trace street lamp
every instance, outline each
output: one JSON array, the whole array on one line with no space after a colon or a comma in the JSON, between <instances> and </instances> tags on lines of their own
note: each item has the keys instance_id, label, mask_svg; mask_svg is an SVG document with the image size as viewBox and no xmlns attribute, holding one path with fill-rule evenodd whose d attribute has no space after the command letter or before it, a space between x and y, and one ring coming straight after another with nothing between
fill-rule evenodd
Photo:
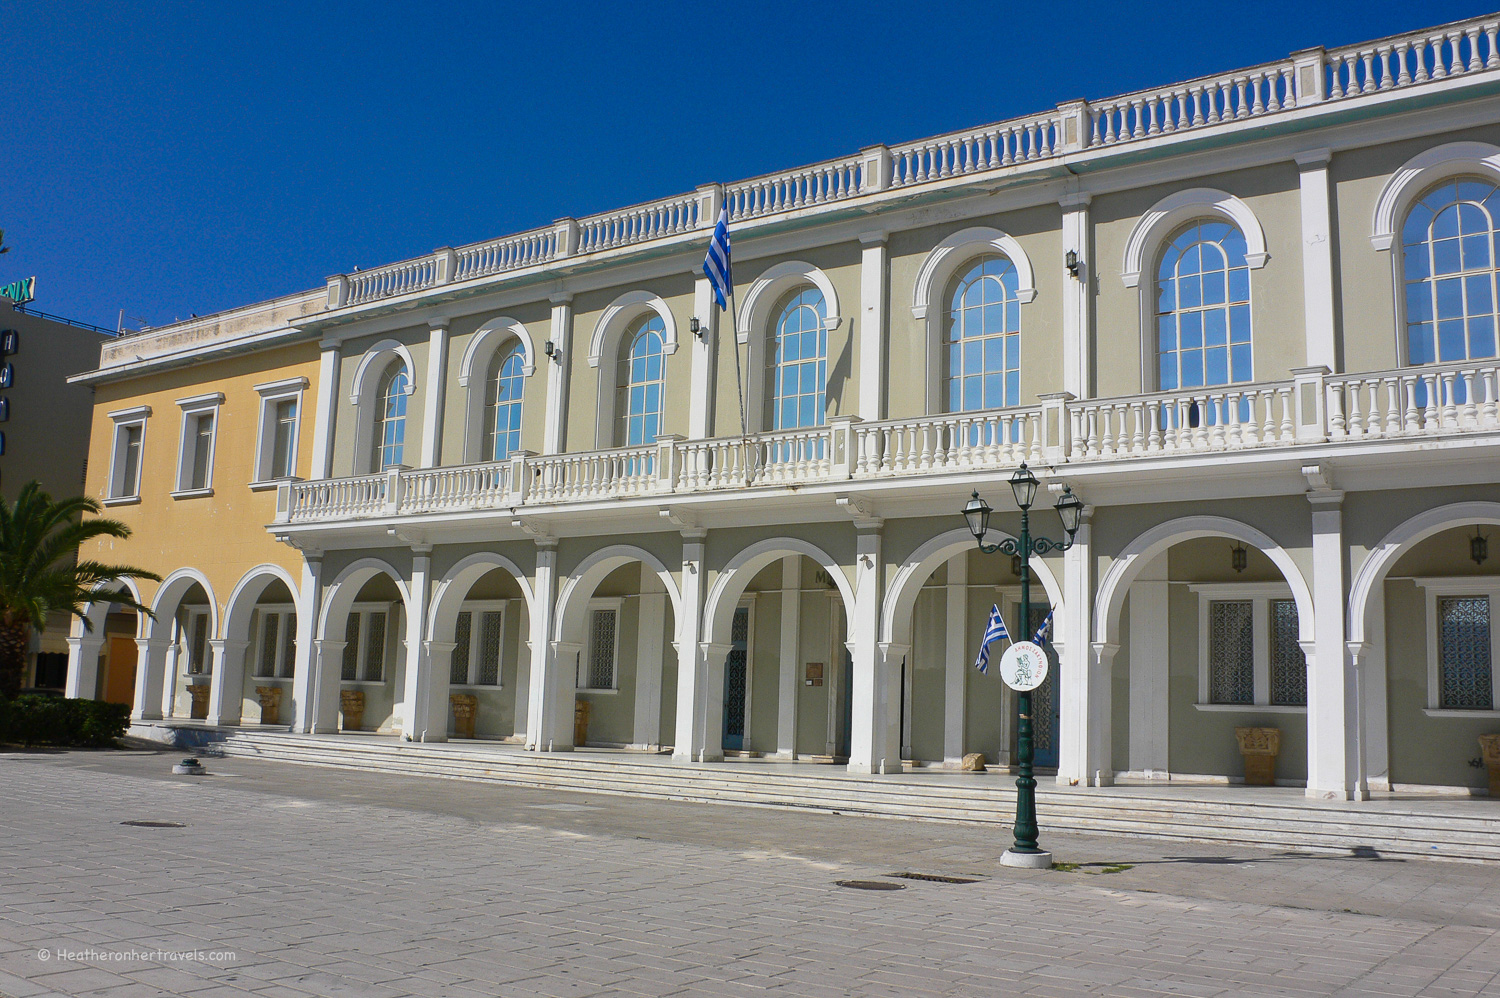
<instances>
[{"instance_id":1,"label":"street lamp","mask_svg":"<svg viewBox=\"0 0 1500 998\"><path fill-rule=\"evenodd\" d=\"M1008 538L996 544L986 544L984 540L992 510L975 490L962 512L983 553L1012 555L1020 557L1021 626L1024 630L1030 627L1030 557L1054 551L1066 551L1072 546L1082 518L1083 502L1066 486L1055 505L1068 539L1064 543L1044 537L1032 537L1029 527L1029 511L1034 501L1039 482L1024 462L1012 475L1009 483L1021 515L1020 538ZM1007 865L1036 866L1039 858L1048 856L1038 845L1033 758L1031 692L1017 690L1018 748L1017 804L1013 846L1002 859Z\"/></svg>"}]
</instances>

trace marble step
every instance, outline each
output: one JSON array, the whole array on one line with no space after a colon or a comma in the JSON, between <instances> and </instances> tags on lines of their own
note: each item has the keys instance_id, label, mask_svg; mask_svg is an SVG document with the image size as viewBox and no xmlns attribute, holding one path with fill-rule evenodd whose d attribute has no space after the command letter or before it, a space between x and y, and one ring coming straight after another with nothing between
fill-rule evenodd
<instances>
[{"instance_id":1,"label":"marble step","mask_svg":"<svg viewBox=\"0 0 1500 998\"><path fill-rule=\"evenodd\" d=\"M574 755L531 755L287 735L231 734L220 743L225 753L295 763L553 789L704 802L792 808L1009 826L1015 790L996 786L917 785L894 778L864 779L834 772L815 775L768 768L766 772L733 771L713 765L670 765ZM1500 859L1500 823L1489 815L1488 801L1474 803L1485 810L1469 815L1431 814L1417 809L1379 810L1309 804L1209 801L1091 791L1084 793L1038 788L1043 828L1341 852L1362 846L1384 854L1473 860Z\"/></svg>"}]
</instances>

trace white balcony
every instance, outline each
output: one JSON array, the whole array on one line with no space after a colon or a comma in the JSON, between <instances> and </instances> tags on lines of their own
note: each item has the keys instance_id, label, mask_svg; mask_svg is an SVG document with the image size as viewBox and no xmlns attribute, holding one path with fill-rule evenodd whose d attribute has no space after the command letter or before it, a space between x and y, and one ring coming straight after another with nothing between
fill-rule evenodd
<instances>
[{"instance_id":1,"label":"white balcony","mask_svg":"<svg viewBox=\"0 0 1500 998\"><path fill-rule=\"evenodd\" d=\"M821 427L703 440L664 436L654 445L542 456L522 452L503 462L417 470L395 469L377 475L284 484L278 502L278 523L317 523L495 509L552 508L579 503L728 490L744 490L1009 469L1023 461L1047 466L1202 456L1384 439L1417 440L1500 430L1500 361L1486 361L1331 377L1321 369L1302 369L1294 380L1079 401L1065 395L1047 396L1039 406L869 422L843 416Z\"/></svg>"}]
</instances>

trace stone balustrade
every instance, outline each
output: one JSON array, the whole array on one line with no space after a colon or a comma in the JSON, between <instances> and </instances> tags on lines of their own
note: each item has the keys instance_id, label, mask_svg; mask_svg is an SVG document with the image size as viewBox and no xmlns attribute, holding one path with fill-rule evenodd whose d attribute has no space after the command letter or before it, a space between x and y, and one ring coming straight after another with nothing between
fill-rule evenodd
<instances>
[{"instance_id":1,"label":"stone balustrade","mask_svg":"<svg viewBox=\"0 0 1500 998\"><path fill-rule=\"evenodd\" d=\"M1063 393L1046 396L1035 406L867 422L845 415L818 427L697 441L665 434L652 445L540 456L520 451L507 461L414 470L401 468L375 475L283 484L278 497L277 522L299 523L591 502L644 496L1011 469L1023 461L1047 465L1199 455L1385 437L1417 438L1500 430L1500 361L1490 360L1365 374L1330 376L1324 368L1298 369L1293 380L1084 400Z\"/></svg>"}]
</instances>

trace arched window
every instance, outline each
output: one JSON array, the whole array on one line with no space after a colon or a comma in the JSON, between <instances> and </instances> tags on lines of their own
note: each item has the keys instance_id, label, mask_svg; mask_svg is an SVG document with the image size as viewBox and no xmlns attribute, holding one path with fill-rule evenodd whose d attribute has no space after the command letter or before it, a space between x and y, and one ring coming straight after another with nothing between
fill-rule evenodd
<instances>
[{"instance_id":1,"label":"arched window","mask_svg":"<svg viewBox=\"0 0 1500 998\"><path fill-rule=\"evenodd\" d=\"M634 446L654 443L661 430L664 371L664 325L660 316L653 313L640 321L622 341L622 349L617 368L617 421L616 442L618 446Z\"/></svg>"},{"instance_id":2,"label":"arched window","mask_svg":"<svg viewBox=\"0 0 1500 998\"><path fill-rule=\"evenodd\" d=\"M495 351L489 366L485 384L484 433L483 454L487 460L501 461L520 448L520 440L524 379L525 349L518 340Z\"/></svg>"},{"instance_id":3,"label":"arched window","mask_svg":"<svg viewBox=\"0 0 1500 998\"><path fill-rule=\"evenodd\" d=\"M378 382L375 399L377 406L372 437L373 450L372 470L378 472L403 463L404 436L409 376L404 364L398 360L390 365Z\"/></svg>"},{"instance_id":4,"label":"arched window","mask_svg":"<svg viewBox=\"0 0 1500 998\"><path fill-rule=\"evenodd\" d=\"M1405 288L1407 360L1411 365L1496 357L1497 298L1496 291L1496 218L1500 213L1500 189L1491 181L1473 178L1446 180L1416 201L1409 211L1401 234Z\"/></svg>"},{"instance_id":5,"label":"arched window","mask_svg":"<svg viewBox=\"0 0 1500 998\"><path fill-rule=\"evenodd\" d=\"M1020 400L1020 365L1018 275L1014 264L1003 256L985 256L967 269L953 291L945 344L947 352L947 412L982 410L1017 405Z\"/></svg>"},{"instance_id":6,"label":"arched window","mask_svg":"<svg viewBox=\"0 0 1500 998\"><path fill-rule=\"evenodd\" d=\"M1163 390L1245 383L1253 380L1252 336L1246 240L1238 228L1224 221L1203 219L1190 223L1171 240L1162 256L1157 280L1158 387Z\"/></svg>"},{"instance_id":7,"label":"arched window","mask_svg":"<svg viewBox=\"0 0 1500 998\"><path fill-rule=\"evenodd\" d=\"M771 429L780 430L822 425L825 420L827 365L826 305L822 293L815 288L809 287L794 293L780 309L774 328L774 351L769 351L771 384L769 423Z\"/></svg>"}]
</instances>

